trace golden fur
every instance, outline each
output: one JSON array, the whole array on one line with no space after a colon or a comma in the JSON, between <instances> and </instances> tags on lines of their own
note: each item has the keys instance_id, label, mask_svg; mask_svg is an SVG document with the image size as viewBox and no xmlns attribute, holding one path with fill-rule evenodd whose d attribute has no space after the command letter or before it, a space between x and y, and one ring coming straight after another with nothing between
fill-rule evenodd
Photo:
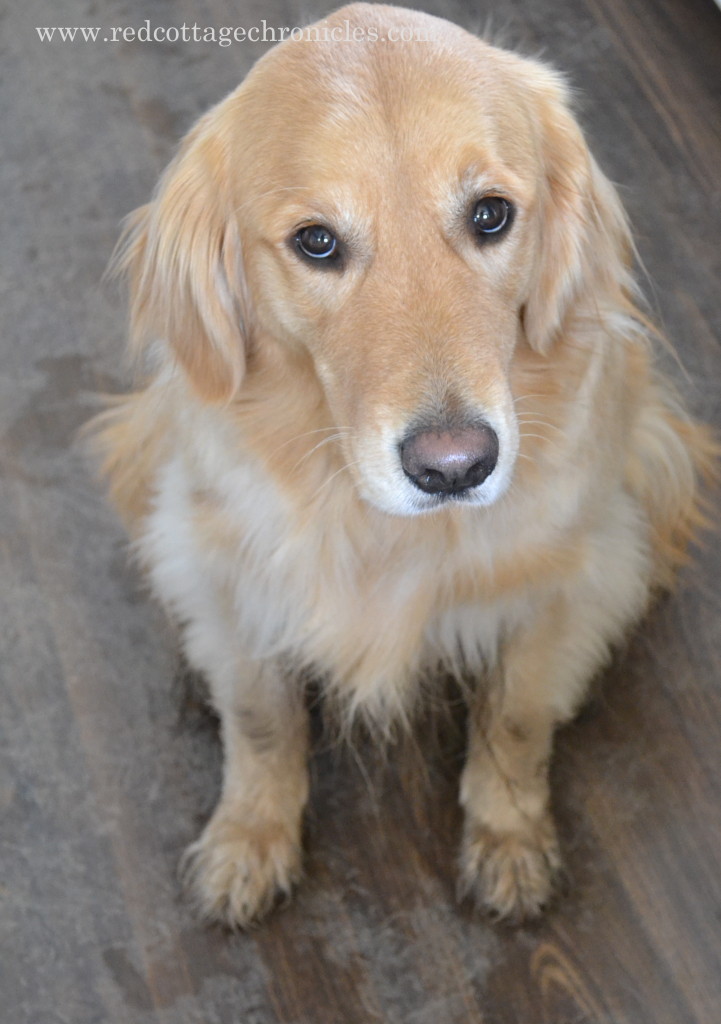
<instances>
[{"instance_id":1,"label":"golden fur","mask_svg":"<svg viewBox=\"0 0 721 1024\"><path fill-rule=\"evenodd\" d=\"M408 25L434 36L426 42L285 42L266 54L239 88L200 120L165 173L151 202L132 218L118 260L132 288L132 347L144 360L146 384L103 414L96 427L113 500L124 516L156 592L179 622L189 660L207 674L223 730L226 778L217 811L184 863L204 913L242 926L265 911L300 875L300 822L308 793L302 679L317 675L348 717L362 713L383 732L410 715L418 695L440 666L481 684L470 691L469 754L461 785L466 824L461 860L461 889L495 914L517 920L539 913L561 864L549 809L547 770L554 728L573 714L611 646L642 615L654 585L668 583L699 523L697 477L713 456L706 432L689 418L653 366L652 332L640 310L630 270L633 246L618 196L588 151L560 76L541 64L492 47L445 22L405 10L360 4L342 9L326 23L387 31ZM399 444L419 420L435 429L483 415L499 436L498 462L487 480L450 502L421 492L400 468ZM468 209L488 194L504 196L516 211L512 226L498 243L480 246L468 229ZM311 265L289 241L306 224L330 225L344 244L344 263L337 270Z\"/></svg>"}]
</instances>

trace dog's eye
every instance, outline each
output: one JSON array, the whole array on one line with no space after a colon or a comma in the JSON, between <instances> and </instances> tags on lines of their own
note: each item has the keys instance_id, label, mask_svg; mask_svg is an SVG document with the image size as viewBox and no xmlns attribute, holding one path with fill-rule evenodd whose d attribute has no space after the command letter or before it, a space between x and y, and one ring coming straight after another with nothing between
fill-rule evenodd
<instances>
[{"instance_id":1,"label":"dog's eye","mask_svg":"<svg viewBox=\"0 0 721 1024\"><path fill-rule=\"evenodd\" d=\"M505 198L494 196L487 196L477 202L473 208L471 216L471 228L479 239L484 240L501 235L510 227L513 214L513 209L510 203Z\"/></svg>"},{"instance_id":2,"label":"dog's eye","mask_svg":"<svg viewBox=\"0 0 721 1024\"><path fill-rule=\"evenodd\" d=\"M332 260L337 257L338 249L338 244L334 235L324 225L312 225L302 229L295 237L295 243L297 248L303 256L316 260Z\"/></svg>"}]
</instances>

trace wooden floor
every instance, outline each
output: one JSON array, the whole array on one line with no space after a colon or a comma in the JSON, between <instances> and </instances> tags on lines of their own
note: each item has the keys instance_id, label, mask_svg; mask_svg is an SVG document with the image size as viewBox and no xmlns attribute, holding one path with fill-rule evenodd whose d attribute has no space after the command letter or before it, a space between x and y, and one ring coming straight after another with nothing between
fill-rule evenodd
<instances>
[{"instance_id":1,"label":"wooden floor","mask_svg":"<svg viewBox=\"0 0 721 1024\"><path fill-rule=\"evenodd\" d=\"M0 170L0 433L0 687L0 1003L6 1024L374 1024L718 1024L721 1006L721 549L713 536L678 594L661 604L605 677L597 699L560 737L554 777L572 892L539 926L516 931L491 927L455 904L453 863L459 828L455 791L460 748L448 739L436 749L425 784L413 755L393 751L384 767L369 748L345 755L320 744L313 762L314 798L308 838L307 880L294 903L248 937L199 928L180 895L175 874L178 857L211 810L220 777L216 730L182 674L171 637L126 560L122 531L101 497L73 437L93 408L92 392L123 388L123 308L99 280L123 215L146 199L176 140L200 112L234 85L264 48L260 45L39 43L36 25L170 25L295 24L327 10L320 0L103 2L31 0L4 6ZM721 17L712 0L484 0L470 20L462 0L420 0L427 9L481 29L494 7L493 26L528 52L541 52L570 73L580 90L582 117L604 169L623 186L658 313L681 354L686 373L671 369L696 411L721 426Z\"/></svg>"}]
</instances>

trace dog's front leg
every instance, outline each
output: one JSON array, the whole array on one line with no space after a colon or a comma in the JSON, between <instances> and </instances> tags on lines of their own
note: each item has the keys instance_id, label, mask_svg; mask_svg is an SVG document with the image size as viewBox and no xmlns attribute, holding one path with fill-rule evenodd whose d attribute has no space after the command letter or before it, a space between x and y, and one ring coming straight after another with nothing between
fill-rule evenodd
<instances>
[{"instance_id":1,"label":"dog's front leg","mask_svg":"<svg viewBox=\"0 0 721 1024\"><path fill-rule=\"evenodd\" d=\"M203 915L235 927L245 927L271 909L278 897L287 896L301 873L301 821L308 794L308 722L302 696L274 662L243 662L225 670L226 675L235 675L235 679L210 679L214 703L220 715L224 752L224 777L221 797L213 815L199 839L187 850L182 867Z\"/></svg>"},{"instance_id":2,"label":"dog's front leg","mask_svg":"<svg viewBox=\"0 0 721 1024\"><path fill-rule=\"evenodd\" d=\"M602 661L608 647L603 632L588 616L588 606L559 598L543 609L532 625L520 630L508 640L488 692L480 695L470 711L468 757L461 784L461 800L466 814L461 861L460 893L471 895L491 916L517 922L537 916L544 908L562 871L554 823L550 812L548 772L555 726L572 717L591 677Z\"/></svg>"}]
</instances>

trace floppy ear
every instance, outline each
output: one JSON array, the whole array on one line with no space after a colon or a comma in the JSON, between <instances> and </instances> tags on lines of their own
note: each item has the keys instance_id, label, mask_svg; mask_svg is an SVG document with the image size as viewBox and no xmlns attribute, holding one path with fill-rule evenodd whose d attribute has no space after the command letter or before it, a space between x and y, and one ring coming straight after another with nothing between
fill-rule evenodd
<instances>
[{"instance_id":1,"label":"floppy ear","mask_svg":"<svg viewBox=\"0 0 721 1024\"><path fill-rule=\"evenodd\" d=\"M218 111L211 111L186 137L179 152L162 177L151 202L131 216L116 261L116 268L129 274L131 290L131 339L135 350L160 337L167 342L197 393L208 402L230 401L239 387L245 367L245 337L247 330L247 308L241 262L240 239L230 194L227 144L218 122Z\"/></svg>"},{"instance_id":2,"label":"floppy ear","mask_svg":"<svg viewBox=\"0 0 721 1024\"><path fill-rule=\"evenodd\" d=\"M628 306L634 286L630 273L633 245L627 219L615 189L598 167L569 108L567 90L561 78L543 67L535 78L540 102L539 122L544 179L539 202L540 231L538 264L524 310L523 322L528 343L538 352L546 353L572 313L583 305L595 314Z\"/></svg>"}]
</instances>

